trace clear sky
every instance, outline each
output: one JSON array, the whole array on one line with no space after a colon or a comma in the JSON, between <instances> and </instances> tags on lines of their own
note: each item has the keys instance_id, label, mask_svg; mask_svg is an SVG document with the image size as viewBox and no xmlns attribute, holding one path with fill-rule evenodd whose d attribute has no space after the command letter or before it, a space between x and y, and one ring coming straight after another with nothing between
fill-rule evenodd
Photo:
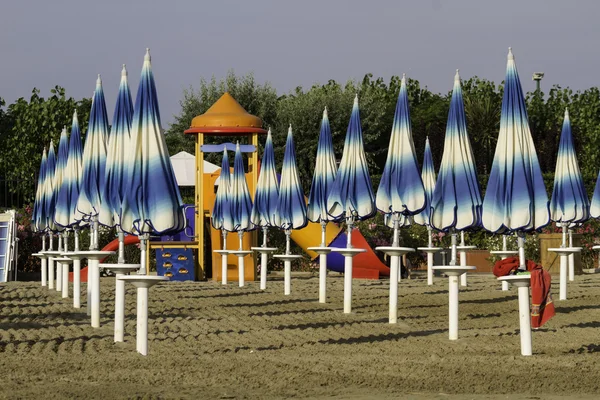
<instances>
[{"instance_id":1,"label":"clear sky","mask_svg":"<svg viewBox=\"0 0 600 400\"><path fill-rule=\"evenodd\" d=\"M360 79L368 72L385 78L405 72L436 92L451 91L455 69L460 68L463 79L476 74L499 83L504 77L507 48L512 45L524 90L533 90L531 74L539 70L547 73L541 85L546 88L555 83L575 89L583 89L600 84L600 1L534 0L483 1L479 0L345 0L254 0L250 1L204 0L135 1L131 0L2 0L0 11L0 95L9 103L22 96L28 97L33 87L39 87L46 96L54 85L65 86L68 95L78 98L92 96L97 73L102 74L107 104L111 117L123 62L128 66L132 92L135 96L145 49L150 46L164 128L178 111L182 90L190 85L197 87L201 77L223 77L230 68L240 75L253 71L258 82L269 81L280 93L333 79L343 82L349 79Z\"/></svg>"}]
</instances>

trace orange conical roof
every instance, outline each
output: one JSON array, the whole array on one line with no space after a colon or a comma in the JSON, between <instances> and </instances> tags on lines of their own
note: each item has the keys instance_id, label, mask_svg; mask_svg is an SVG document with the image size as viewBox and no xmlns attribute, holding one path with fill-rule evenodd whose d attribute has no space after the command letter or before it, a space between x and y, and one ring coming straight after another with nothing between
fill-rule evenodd
<instances>
[{"instance_id":1,"label":"orange conical roof","mask_svg":"<svg viewBox=\"0 0 600 400\"><path fill-rule=\"evenodd\" d=\"M192 121L190 129L186 130L185 133L224 133L228 134L243 133L267 133L262 127L262 121L260 118L250 114L227 92L222 95L220 99L216 102L203 114L195 117Z\"/></svg>"}]
</instances>

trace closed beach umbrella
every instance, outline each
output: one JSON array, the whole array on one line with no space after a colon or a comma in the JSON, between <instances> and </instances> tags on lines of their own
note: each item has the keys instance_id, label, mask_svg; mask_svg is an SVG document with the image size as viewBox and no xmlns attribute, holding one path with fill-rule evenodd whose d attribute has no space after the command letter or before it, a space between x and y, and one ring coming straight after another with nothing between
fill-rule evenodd
<instances>
[{"instance_id":1,"label":"closed beach umbrella","mask_svg":"<svg viewBox=\"0 0 600 400\"><path fill-rule=\"evenodd\" d=\"M120 221L119 214L122 203L128 188L125 178L125 172L127 156L129 152L129 144L132 118L133 114L133 105L127 78L127 72L124 64L123 66L120 84L111 128L107 148L107 154L105 170L105 202L113 216L113 221L114 225L119 225Z\"/></svg>"},{"instance_id":2,"label":"closed beach umbrella","mask_svg":"<svg viewBox=\"0 0 600 400\"><path fill-rule=\"evenodd\" d=\"M219 177L219 184L218 186L212 213L211 218L211 223L214 228L226 232L226 227L234 226L231 220L225 221L231 218L230 210L228 210L230 193L229 187L231 179L230 169L227 151L224 148L221 169Z\"/></svg>"},{"instance_id":3,"label":"closed beach umbrella","mask_svg":"<svg viewBox=\"0 0 600 400\"><path fill-rule=\"evenodd\" d=\"M303 192L300 181L296 163L296 158L292 130L291 125L288 130L284 155L276 214L275 215L275 221L278 227L286 231L287 241L287 248L286 253L289 254L289 236L291 229L301 229L307 225L307 210Z\"/></svg>"},{"instance_id":4,"label":"closed beach umbrella","mask_svg":"<svg viewBox=\"0 0 600 400\"><path fill-rule=\"evenodd\" d=\"M431 219L430 221L431 209L431 202L436 182L436 178L429 138L426 138L423 164L421 172L421 178L424 186L425 194L425 206L422 211L414 216L414 222L427 227L428 235L428 243L426 248L421 247L417 249L427 253L427 275L428 285L433 285L433 254L442 249L433 247Z\"/></svg>"},{"instance_id":5,"label":"closed beach umbrella","mask_svg":"<svg viewBox=\"0 0 600 400\"><path fill-rule=\"evenodd\" d=\"M377 208L387 216L386 220L389 227L394 228L394 246L398 246L398 227L404 217L412 216L420 212L425 207L425 193L420 173L414 146L410 121L410 115L405 75L403 75L395 112L392 130L390 138L387 157L376 197Z\"/></svg>"},{"instance_id":6,"label":"closed beach umbrella","mask_svg":"<svg viewBox=\"0 0 600 400\"><path fill-rule=\"evenodd\" d=\"M347 246L345 250L335 249L345 256L344 281L344 313L351 313L352 275L352 257L358 252L364 251L364 249L352 249L351 239L352 229L356 219L362 220L373 216L376 211L374 194L366 160L364 149L358 102L358 96L356 96L354 102L346 137L342 157L336 177L327 202L328 211L331 216L337 220L346 220L347 226Z\"/></svg>"},{"instance_id":7,"label":"closed beach umbrella","mask_svg":"<svg viewBox=\"0 0 600 400\"><path fill-rule=\"evenodd\" d=\"M260 289L265 290L266 286L268 255L277 249L267 247L267 239L268 227L272 227L276 226L275 215L277 211L277 205L279 193L279 183L276 170L272 137L271 130L269 129L266 140L257 184L252 209L251 220L254 225L262 228L263 238L262 245L258 248L252 248L261 253L260 274Z\"/></svg>"},{"instance_id":8,"label":"closed beach umbrella","mask_svg":"<svg viewBox=\"0 0 600 400\"><path fill-rule=\"evenodd\" d=\"M82 169L82 148L81 135L78 122L77 112L75 111L73 115L71 131L69 139L67 162L62 177L62 184L60 188L58 198L61 205L57 210L55 217L56 223L64 227L77 227L80 223L76 207L79 196L79 191Z\"/></svg>"},{"instance_id":9,"label":"closed beach umbrella","mask_svg":"<svg viewBox=\"0 0 600 400\"><path fill-rule=\"evenodd\" d=\"M516 232L518 236L520 266L518 270L525 271L524 233L542 228L549 223L550 216L548 199L533 140L530 131L525 102L513 54L509 48L498 141L483 204L482 221L484 228L491 232L504 233ZM522 355L532 355L529 310L529 287L519 287L519 302L521 349Z\"/></svg>"},{"instance_id":10,"label":"closed beach umbrella","mask_svg":"<svg viewBox=\"0 0 600 400\"><path fill-rule=\"evenodd\" d=\"M121 229L141 236L143 256L146 250L147 240L150 234L176 233L185 228L185 220L181 198L169 156L161 124L157 94L151 67L150 50L146 51L133 114L126 179L128 190L122 204L120 215ZM145 272L146 259L143 259L142 272Z\"/></svg>"},{"instance_id":11,"label":"closed beach umbrella","mask_svg":"<svg viewBox=\"0 0 600 400\"><path fill-rule=\"evenodd\" d=\"M600 174L599 172L596 183L590 206L590 216L597 219L600 218Z\"/></svg>"},{"instance_id":12,"label":"closed beach umbrella","mask_svg":"<svg viewBox=\"0 0 600 400\"><path fill-rule=\"evenodd\" d=\"M79 197L77 204L78 219L92 222L92 239L90 243L90 250L98 250L97 234L98 224L111 225L112 215L105 212L106 208L102 208L102 202L107 200L104 195L106 153L106 143L109 130L109 126L101 78L98 76L94 93L88 126L82 158L82 168Z\"/></svg>"},{"instance_id":13,"label":"closed beach umbrella","mask_svg":"<svg viewBox=\"0 0 600 400\"><path fill-rule=\"evenodd\" d=\"M356 96L354 102L351 116L347 131L342 157L327 203L328 213L337 221L345 219L350 228L356 220L366 219L372 217L376 211L374 196L364 149L358 102L358 96Z\"/></svg>"},{"instance_id":14,"label":"closed beach umbrella","mask_svg":"<svg viewBox=\"0 0 600 400\"><path fill-rule=\"evenodd\" d=\"M79 197L82 172L82 149L81 134L78 122L77 112L75 111L73 115L71 133L69 138L68 155L67 164L63 174L63 180L59 194L60 202L65 203L62 207L58 209L55 218L58 224L73 229L75 238L75 251L79 251L78 228L82 227L81 215L76 209Z\"/></svg>"},{"instance_id":15,"label":"closed beach umbrella","mask_svg":"<svg viewBox=\"0 0 600 400\"><path fill-rule=\"evenodd\" d=\"M253 225L251 221L252 203L249 192L246 179L243 158L239 143L237 143L234 161L234 169L230 184L230 207L233 225L232 230L238 232L239 242L239 246L238 251L232 252L238 256L239 287L243 287L245 283L244 257L252 252L243 248L243 235L245 231L253 229Z\"/></svg>"},{"instance_id":16,"label":"closed beach umbrella","mask_svg":"<svg viewBox=\"0 0 600 400\"><path fill-rule=\"evenodd\" d=\"M234 161L234 169L230 184L230 203L233 226L231 230L241 233L240 238L244 231L251 230L253 227L251 220L252 204L246 180L243 158L240 148L239 143L237 143Z\"/></svg>"},{"instance_id":17,"label":"closed beach umbrella","mask_svg":"<svg viewBox=\"0 0 600 400\"><path fill-rule=\"evenodd\" d=\"M332 136L326 107L322 119L319 138L314 172L309 195L307 211L307 217L310 221L321 224L321 241L320 246L308 248L319 254L319 302L326 303L327 254L332 250L326 247L326 228L328 221L333 219L328 213L327 200L335 179L337 169L332 140Z\"/></svg>"},{"instance_id":18,"label":"closed beach umbrella","mask_svg":"<svg viewBox=\"0 0 600 400\"><path fill-rule=\"evenodd\" d=\"M574 252L581 249L572 247L572 235L571 226L584 222L590 217L590 205L579 167L574 146L568 110L565 111L555 170L554 183L550 204L550 218L563 228L563 238L561 246L567 253L560 252L561 259L560 270L560 287L559 300L566 300L567 294L567 271L569 280L573 281L575 273L574 266ZM569 234L569 246L567 242L567 230Z\"/></svg>"},{"instance_id":19,"label":"closed beach umbrella","mask_svg":"<svg viewBox=\"0 0 600 400\"><path fill-rule=\"evenodd\" d=\"M436 182L436 178L429 138L426 138L423 164L421 172L421 178L423 183L425 195L425 206L422 211L421 211L414 216L414 222L423 226L431 227L430 219L431 211L431 202Z\"/></svg>"},{"instance_id":20,"label":"closed beach umbrella","mask_svg":"<svg viewBox=\"0 0 600 400\"><path fill-rule=\"evenodd\" d=\"M32 215L32 220L35 232L42 232L45 230L44 209L44 183L46 170L47 156L46 148L44 148L39 172L37 185L36 189L36 193ZM44 250L45 248L45 240L43 237L44 243Z\"/></svg>"},{"instance_id":21,"label":"closed beach umbrella","mask_svg":"<svg viewBox=\"0 0 600 400\"><path fill-rule=\"evenodd\" d=\"M220 174L218 178L219 182L211 216L211 223L214 229L221 230L223 238L222 250L214 250L221 255L222 263L222 284L227 284L227 261L228 255L226 239L227 239L227 227L233 226L230 204L230 185L231 177L227 149L224 147Z\"/></svg>"},{"instance_id":22,"label":"closed beach umbrella","mask_svg":"<svg viewBox=\"0 0 600 400\"><path fill-rule=\"evenodd\" d=\"M275 216L276 212L279 193L279 182L277 176L271 130L269 129L266 141L260 169L260 173L257 184L254 201L252 208L251 219L252 223L257 226L262 227L266 235L266 228L276 226ZM266 246L266 236L264 236L263 246Z\"/></svg>"},{"instance_id":23,"label":"closed beach umbrella","mask_svg":"<svg viewBox=\"0 0 600 400\"><path fill-rule=\"evenodd\" d=\"M307 225L307 210L303 191L301 185L296 163L296 159L294 143L291 124L288 131L284 154L278 200L277 205L277 211L275 215L275 220L278 227L284 230L286 237L286 251L284 255L275 255L284 261L284 294L288 296L291 292L291 261L302 256L291 255L290 244L291 229L301 229Z\"/></svg>"},{"instance_id":24,"label":"closed beach umbrella","mask_svg":"<svg viewBox=\"0 0 600 400\"><path fill-rule=\"evenodd\" d=\"M577 160L571 131L571 127L568 110L565 110L564 118L559 145L558 154L555 171L554 184L550 204L550 210L551 220L561 224L563 228L563 247L566 247L566 230L569 224L574 223L581 223L589 219L590 213L590 205Z\"/></svg>"},{"instance_id":25,"label":"closed beach umbrella","mask_svg":"<svg viewBox=\"0 0 600 400\"><path fill-rule=\"evenodd\" d=\"M322 231L321 246L325 246L325 229L327 222L334 219L328 213L327 202L328 196L334 183L337 171L334 149L333 150L332 136L327 112L326 108L323 113L314 172L309 195L307 211L307 218L312 222L321 223L322 227Z\"/></svg>"},{"instance_id":26,"label":"closed beach umbrella","mask_svg":"<svg viewBox=\"0 0 600 400\"><path fill-rule=\"evenodd\" d=\"M53 183L55 203L53 219L53 225L52 229L58 232L66 232L64 226L59 223L56 217L58 213L66 213L68 204L64 201L65 199L60 196L67 165L69 151L68 147L69 143L66 127L62 130L59 142L57 159L55 168L54 181ZM62 250L61 245L58 250ZM65 245L66 243L66 236L65 239Z\"/></svg>"},{"instance_id":27,"label":"closed beach umbrella","mask_svg":"<svg viewBox=\"0 0 600 400\"><path fill-rule=\"evenodd\" d=\"M485 229L495 233L504 233L517 232L519 236L519 246L521 262L521 269L525 271L524 233L540 229L547 225L550 219L548 198L533 140L530 131L525 102L512 51L509 49L498 141L483 203L482 222Z\"/></svg>"},{"instance_id":28,"label":"closed beach umbrella","mask_svg":"<svg viewBox=\"0 0 600 400\"><path fill-rule=\"evenodd\" d=\"M377 248L390 256L390 308L389 323L397 323L397 316L398 282L400 275L400 256L407 248L399 248L399 225L409 224L412 216L421 211L425 205L425 194L413 142L410 120L410 115L405 75L403 75L395 112L386 161L376 196L376 206L385 216L386 225L393 228L393 238L391 247L386 246Z\"/></svg>"},{"instance_id":29,"label":"closed beach umbrella","mask_svg":"<svg viewBox=\"0 0 600 400\"><path fill-rule=\"evenodd\" d=\"M48 150L44 177L43 190L43 211L41 224L43 224L43 229L48 231L50 240L49 249L53 250L52 233L53 220L55 205L54 200L54 190L53 186L56 160L53 142L51 140Z\"/></svg>"},{"instance_id":30,"label":"closed beach umbrella","mask_svg":"<svg viewBox=\"0 0 600 400\"><path fill-rule=\"evenodd\" d=\"M468 136L460 81L460 77L457 70L455 78L447 124L443 155L431 202L431 223L434 228L443 231L461 231L473 227L478 227L481 223L481 214L482 200L472 150Z\"/></svg>"},{"instance_id":31,"label":"closed beach umbrella","mask_svg":"<svg viewBox=\"0 0 600 400\"><path fill-rule=\"evenodd\" d=\"M477 227L481 225L482 200L472 150L468 136L460 78L458 70L456 71L448 118L442 159L431 201L431 213L430 217L431 225L438 230L452 233L452 256L450 265L456 265L456 231Z\"/></svg>"},{"instance_id":32,"label":"closed beach umbrella","mask_svg":"<svg viewBox=\"0 0 600 400\"><path fill-rule=\"evenodd\" d=\"M127 70L123 64L118 94L113 117L113 121L107 147L107 156L105 170L105 200L102 204L102 208L107 208L106 212L112 215L112 224L119 226L118 232L119 246L118 263L124 263L124 234L120 226L120 220L119 216L121 207L127 188L126 176L125 172L127 156L129 152L129 146L132 116L133 116L133 106L129 87L127 79Z\"/></svg>"}]
</instances>

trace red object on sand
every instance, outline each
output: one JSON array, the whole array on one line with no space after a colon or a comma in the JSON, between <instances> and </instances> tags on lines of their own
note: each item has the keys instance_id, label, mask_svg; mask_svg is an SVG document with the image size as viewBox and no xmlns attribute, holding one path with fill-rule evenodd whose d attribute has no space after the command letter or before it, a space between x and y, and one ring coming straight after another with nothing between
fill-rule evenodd
<instances>
[{"instance_id":1,"label":"red object on sand","mask_svg":"<svg viewBox=\"0 0 600 400\"><path fill-rule=\"evenodd\" d=\"M542 266L530 260L526 260L526 264L527 270L531 272L531 324L533 328L539 328L552 317L555 315L555 309L550 291L551 285L551 276ZM520 264L518 256L509 258L496 262L493 272L496 277L505 276L518 269Z\"/></svg>"},{"instance_id":2,"label":"red object on sand","mask_svg":"<svg viewBox=\"0 0 600 400\"><path fill-rule=\"evenodd\" d=\"M106 245L101 251L113 251L118 250L119 243L117 238ZM134 235L127 235L124 239L125 246L139 243L139 237ZM88 268L87 266L81 269L80 278L80 282L87 282L87 275ZM73 282L73 272L69 272L69 282ZM105 260L103 259L99 261L101 263Z\"/></svg>"}]
</instances>

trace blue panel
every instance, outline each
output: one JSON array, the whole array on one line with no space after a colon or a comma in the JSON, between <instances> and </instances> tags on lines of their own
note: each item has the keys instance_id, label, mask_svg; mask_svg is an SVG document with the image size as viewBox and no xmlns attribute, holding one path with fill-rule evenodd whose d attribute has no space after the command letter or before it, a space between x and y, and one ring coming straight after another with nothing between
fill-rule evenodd
<instances>
[{"instance_id":1,"label":"blue panel","mask_svg":"<svg viewBox=\"0 0 600 400\"><path fill-rule=\"evenodd\" d=\"M195 280L194 261L194 255L192 249L172 248L165 247L164 249L156 249L156 259L157 275L162 276L168 276L173 281L180 281Z\"/></svg>"},{"instance_id":2,"label":"blue panel","mask_svg":"<svg viewBox=\"0 0 600 400\"><path fill-rule=\"evenodd\" d=\"M236 144L230 143L222 143L224 144L204 145L201 146L201 151L205 153L212 153L223 152L225 148L229 151L234 152L236 151ZM240 144L240 151L243 153L251 153L256 151L256 147L253 145L244 145Z\"/></svg>"}]
</instances>

